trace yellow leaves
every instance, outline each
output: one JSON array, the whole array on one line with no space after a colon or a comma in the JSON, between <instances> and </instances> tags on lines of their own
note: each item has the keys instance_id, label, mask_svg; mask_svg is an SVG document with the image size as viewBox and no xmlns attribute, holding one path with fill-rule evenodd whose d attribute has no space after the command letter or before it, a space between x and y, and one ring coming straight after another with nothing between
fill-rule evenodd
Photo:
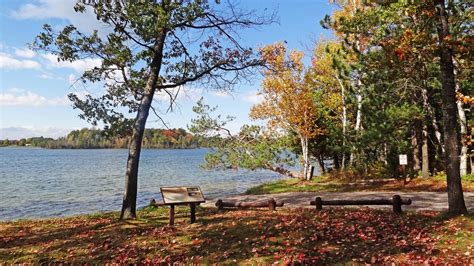
<instances>
[{"instance_id":1,"label":"yellow leaves","mask_svg":"<svg viewBox=\"0 0 474 266\"><path fill-rule=\"evenodd\" d=\"M319 134L320 132L315 125L317 116L317 109L313 99L312 90L312 86L305 80L304 65L302 61L304 54L298 51L291 51L287 53L287 48L280 42L275 44L266 46L260 50L262 59L266 62L268 69L264 73L265 77L262 83L260 93L264 98L263 102L252 107L250 114L251 119L263 119L268 120L268 126L273 129L280 128L288 131L292 131L307 138L313 137Z\"/></svg>"}]
</instances>

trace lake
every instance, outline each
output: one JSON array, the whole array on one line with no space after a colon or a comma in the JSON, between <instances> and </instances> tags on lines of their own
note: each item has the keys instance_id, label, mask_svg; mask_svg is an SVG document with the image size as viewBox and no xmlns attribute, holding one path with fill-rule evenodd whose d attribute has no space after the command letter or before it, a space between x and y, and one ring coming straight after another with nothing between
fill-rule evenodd
<instances>
[{"instance_id":1,"label":"lake","mask_svg":"<svg viewBox=\"0 0 474 266\"><path fill-rule=\"evenodd\" d=\"M10 220L24 218L37 218L80 214L111 210L120 210L124 188L124 176L128 151L124 149L55 150L34 148L8 148L0 148L0 220ZM221 196L242 193L247 189L260 183L283 178L282 176L270 171L261 170L257 171L239 170L205 170L200 167L209 149L169 150L148 149L142 151L140 161L137 205L140 207L148 205L150 198L162 199L159 193L160 186L188 185L199 185L207 198L213 198Z\"/></svg>"}]
</instances>

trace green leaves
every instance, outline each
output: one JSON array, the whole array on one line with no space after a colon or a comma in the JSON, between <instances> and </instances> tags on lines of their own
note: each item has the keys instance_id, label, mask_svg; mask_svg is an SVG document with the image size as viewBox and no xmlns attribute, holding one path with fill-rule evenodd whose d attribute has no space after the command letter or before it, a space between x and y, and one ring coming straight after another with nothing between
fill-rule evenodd
<instances>
[{"instance_id":1,"label":"green leaves","mask_svg":"<svg viewBox=\"0 0 474 266\"><path fill-rule=\"evenodd\" d=\"M237 134L233 134L225 127L227 123L233 120L232 116L224 119L219 115L212 115L218 108L204 104L202 97L192 109L199 116L195 119L192 119L192 124L188 127L191 132L199 136L210 138L211 145L214 149L206 155L203 167L208 168L233 169L244 168L254 170L261 168L279 172L287 175L291 174L283 168L294 164L295 160L294 156L286 150L290 146L288 137L277 135L277 132L265 131L263 127L252 125L244 125Z\"/></svg>"},{"instance_id":2,"label":"green leaves","mask_svg":"<svg viewBox=\"0 0 474 266\"><path fill-rule=\"evenodd\" d=\"M73 62L84 59L100 60L101 64L85 71L80 78L86 88L94 84L106 88L103 95L82 97L70 95L75 108L82 110L81 117L94 124L102 123L108 128L126 128L130 119L126 113L135 113L140 105L144 95L153 95L157 90L170 94L170 102L173 106L175 97L169 90L191 83L199 82L209 88L217 88L221 90L231 89L242 77L255 74L248 69L262 65L251 49L241 46L233 36L235 27L246 28L271 22L272 18L259 17L252 13L245 13L235 10L231 3L227 3L232 13L217 12L215 4L204 1L81 1L74 6L75 11L81 13L88 9L92 10L103 26L100 32L95 30L90 34L81 33L74 25L69 25L57 32L49 25L45 25L42 32L36 38L31 47L57 56L59 61Z\"/></svg>"}]
</instances>

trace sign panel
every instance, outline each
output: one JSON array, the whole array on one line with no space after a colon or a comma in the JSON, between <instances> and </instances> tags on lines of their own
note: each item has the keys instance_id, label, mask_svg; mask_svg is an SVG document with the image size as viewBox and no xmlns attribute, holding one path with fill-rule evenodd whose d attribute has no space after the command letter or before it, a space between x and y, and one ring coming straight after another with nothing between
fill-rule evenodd
<instances>
[{"instance_id":1,"label":"sign panel","mask_svg":"<svg viewBox=\"0 0 474 266\"><path fill-rule=\"evenodd\" d=\"M406 165L408 164L407 155L405 154L400 154L399 157L399 164L402 165Z\"/></svg>"},{"instance_id":2,"label":"sign panel","mask_svg":"<svg viewBox=\"0 0 474 266\"><path fill-rule=\"evenodd\" d=\"M206 202L199 186L195 186L193 187L161 187L161 192L163 199L164 204L178 204L197 203L201 203Z\"/></svg>"}]
</instances>

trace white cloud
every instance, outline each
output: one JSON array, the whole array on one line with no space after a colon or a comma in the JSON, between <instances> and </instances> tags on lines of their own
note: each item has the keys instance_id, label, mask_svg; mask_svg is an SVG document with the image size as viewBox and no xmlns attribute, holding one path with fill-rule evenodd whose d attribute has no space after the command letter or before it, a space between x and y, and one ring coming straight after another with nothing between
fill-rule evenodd
<instances>
[{"instance_id":1,"label":"white cloud","mask_svg":"<svg viewBox=\"0 0 474 266\"><path fill-rule=\"evenodd\" d=\"M18 88L11 88L7 90L7 92L16 93L21 93L26 92L26 90Z\"/></svg>"},{"instance_id":2,"label":"white cloud","mask_svg":"<svg viewBox=\"0 0 474 266\"><path fill-rule=\"evenodd\" d=\"M30 91L26 91L19 89L11 89L4 93L0 93L0 106L33 106L37 107L48 106L63 106L71 104L66 96L54 98L50 99L32 92Z\"/></svg>"},{"instance_id":3,"label":"white cloud","mask_svg":"<svg viewBox=\"0 0 474 266\"><path fill-rule=\"evenodd\" d=\"M79 73L83 73L84 71L89 70L95 67L100 67L102 63L101 59L96 59L88 58L75 61L71 62L66 61L62 61L58 62L58 58L56 55L50 54L43 54L42 57L46 60L49 67L58 68L69 68L74 70Z\"/></svg>"},{"instance_id":4,"label":"white cloud","mask_svg":"<svg viewBox=\"0 0 474 266\"><path fill-rule=\"evenodd\" d=\"M36 53L30 49L26 48L15 48L15 54L20 57L27 58L31 58L35 57Z\"/></svg>"},{"instance_id":5,"label":"white cloud","mask_svg":"<svg viewBox=\"0 0 474 266\"><path fill-rule=\"evenodd\" d=\"M73 85L77 80L76 76L74 74L70 74L68 77L68 81L70 85Z\"/></svg>"},{"instance_id":6,"label":"white cloud","mask_svg":"<svg viewBox=\"0 0 474 266\"><path fill-rule=\"evenodd\" d=\"M0 129L0 139L5 139L18 140L22 138L39 137L41 136L54 138L63 137L67 135L72 129L59 128L55 127L7 127Z\"/></svg>"},{"instance_id":7,"label":"white cloud","mask_svg":"<svg viewBox=\"0 0 474 266\"><path fill-rule=\"evenodd\" d=\"M189 101L195 102L196 101L203 95L203 89L195 88L180 87L178 88L170 89L168 90L173 97L176 97L176 102ZM169 102L170 100L170 95L164 92L157 92L155 95L155 99L162 102Z\"/></svg>"},{"instance_id":8,"label":"white cloud","mask_svg":"<svg viewBox=\"0 0 474 266\"><path fill-rule=\"evenodd\" d=\"M56 76L50 73L43 73L37 76L41 78L43 79L54 80L63 80L63 78Z\"/></svg>"},{"instance_id":9,"label":"white cloud","mask_svg":"<svg viewBox=\"0 0 474 266\"><path fill-rule=\"evenodd\" d=\"M227 91L216 91L212 93L214 96L222 98L229 98L231 95L231 93Z\"/></svg>"},{"instance_id":10,"label":"white cloud","mask_svg":"<svg viewBox=\"0 0 474 266\"><path fill-rule=\"evenodd\" d=\"M31 60L24 60L16 59L5 53L0 53L0 69L14 70L21 69L38 69L41 67L39 63L35 61Z\"/></svg>"},{"instance_id":11,"label":"white cloud","mask_svg":"<svg viewBox=\"0 0 474 266\"><path fill-rule=\"evenodd\" d=\"M263 100L263 96L259 94L258 95L258 91L252 91L245 94L241 97L242 100L248 102L252 104L258 104L262 102Z\"/></svg>"},{"instance_id":12,"label":"white cloud","mask_svg":"<svg viewBox=\"0 0 474 266\"><path fill-rule=\"evenodd\" d=\"M19 20L32 19L45 19L52 18L63 19L76 26L80 31L87 32L91 32L95 29L100 30L104 28L104 24L99 22L96 18L95 14L88 7L84 13L76 13L73 8L77 0L40 0L33 4L29 3L21 6L18 10L11 12L11 16Z\"/></svg>"}]
</instances>

